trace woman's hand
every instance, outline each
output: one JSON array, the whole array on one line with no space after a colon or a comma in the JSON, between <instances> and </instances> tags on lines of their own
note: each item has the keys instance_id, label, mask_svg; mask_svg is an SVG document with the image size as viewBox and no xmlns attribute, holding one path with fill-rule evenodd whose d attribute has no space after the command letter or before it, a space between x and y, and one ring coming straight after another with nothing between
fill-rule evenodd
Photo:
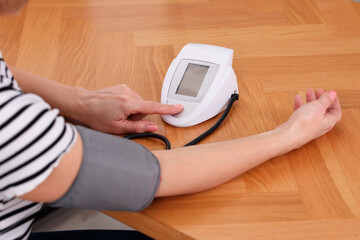
<instances>
[{"instance_id":1,"label":"woman's hand","mask_svg":"<svg viewBox=\"0 0 360 240\"><path fill-rule=\"evenodd\" d=\"M303 104L300 96L296 95L294 103L294 112L286 123L279 126L278 129L287 129L290 134L289 138L294 139L293 148L298 148L312 140L330 131L341 118L342 116L342 112L339 100L335 91L324 92L321 88L317 90L315 96L313 89L308 89L306 92L306 99L307 103Z\"/></svg>"},{"instance_id":2,"label":"woman's hand","mask_svg":"<svg viewBox=\"0 0 360 240\"><path fill-rule=\"evenodd\" d=\"M179 112L183 109L183 105L165 105L155 102L149 101L145 101L128 86L123 84L99 90L87 92L82 98L83 104L82 103L83 108L80 114L76 119L86 124L92 128L100 131L119 134L128 133L139 133L156 131L159 128L151 121L142 120L146 115L153 114L174 114Z\"/></svg>"}]
</instances>

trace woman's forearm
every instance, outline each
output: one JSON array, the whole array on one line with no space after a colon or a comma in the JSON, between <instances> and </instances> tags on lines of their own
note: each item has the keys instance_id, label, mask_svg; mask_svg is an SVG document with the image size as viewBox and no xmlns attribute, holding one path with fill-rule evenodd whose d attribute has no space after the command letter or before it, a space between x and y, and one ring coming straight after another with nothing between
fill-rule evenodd
<instances>
[{"instance_id":1,"label":"woman's forearm","mask_svg":"<svg viewBox=\"0 0 360 240\"><path fill-rule=\"evenodd\" d=\"M166 105L151 101L145 101L128 86L123 84L116 85L112 87L91 91L83 88L67 86L59 83L13 67L9 67L20 87L27 93L33 93L41 97L54 108L60 109L60 115L67 117L79 123L84 124L96 130L104 132L120 134L127 133L140 133L148 131L155 131L159 128L151 121L142 120L146 115L153 114L176 114L184 108L178 105Z\"/></svg>"},{"instance_id":2,"label":"woman's forearm","mask_svg":"<svg viewBox=\"0 0 360 240\"><path fill-rule=\"evenodd\" d=\"M206 190L221 184L255 167L272 158L286 153L294 149L299 148L305 144L331 130L341 118L342 114L340 103L335 91L326 92L322 89L318 89L315 95L312 89L307 89L306 96L307 103L303 105L299 96L295 97L294 112L290 117L288 121L271 131L257 135L236 140L225 142L182 148L170 151L155 151L154 154L159 158L161 169L161 180L157 196L168 196L193 193Z\"/></svg>"},{"instance_id":3,"label":"woman's forearm","mask_svg":"<svg viewBox=\"0 0 360 240\"><path fill-rule=\"evenodd\" d=\"M295 139L290 137L290 130L280 128L268 132L253 136L230 141L176 149L169 151L153 151L154 155L159 159L161 168L161 182L157 193L157 197L170 196L193 193L209 189L228 181L270 159L288 152L294 149L296 144L292 143L289 139Z\"/></svg>"},{"instance_id":4,"label":"woman's forearm","mask_svg":"<svg viewBox=\"0 0 360 240\"><path fill-rule=\"evenodd\" d=\"M80 97L85 94L86 90L82 88L77 87L73 87L67 86L57 82L49 80L45 78L11 66L8 67L14 76L20 87L24 92L33 93L43 98L46 102L50 104L52 108L56 108L60 110L61 115L65 116L70 118L77 119L76 115L80 113L83 108L83 102Z\"/></svg>"}]
</instances>

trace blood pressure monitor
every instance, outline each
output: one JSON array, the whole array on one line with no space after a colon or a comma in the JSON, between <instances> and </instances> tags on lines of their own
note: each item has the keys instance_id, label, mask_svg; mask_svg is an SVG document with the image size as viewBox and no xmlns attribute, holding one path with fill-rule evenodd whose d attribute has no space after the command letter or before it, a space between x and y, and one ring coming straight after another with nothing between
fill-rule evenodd
<instances>
[{"instance_id":1,"label":"blood pressure monitor","mask_svg":"<svg viewBox=\"0 0 360 240\"><path fill-rule=\"evenodd\" d=\"M162 88L161 103L166 104L182 104L184 107L183 111L174 115L162 115L163 120L172 125L179 127L187 127L195 125L207 120L213 117L223 110L224 110L231 95L238 92L237 79L232 67L233 53L232 49L210 45L190 43L183 47L179 54L172 62L166 74Z\"/></svg>"}]
</instances>

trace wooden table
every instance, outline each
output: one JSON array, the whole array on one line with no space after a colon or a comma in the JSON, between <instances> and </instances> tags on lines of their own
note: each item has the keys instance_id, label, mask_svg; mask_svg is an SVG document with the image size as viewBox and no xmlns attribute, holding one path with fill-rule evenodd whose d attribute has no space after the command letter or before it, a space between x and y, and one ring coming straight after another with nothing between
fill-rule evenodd
<instances>
[{"instance_id":1,"label":"wooden table","mask_svg":"<svg viewBox=\"0 0 360 240\"><path fill-rule=\"evenodd\" d=\"M31 0L26 10L18 17L1 18L0 23L0 44L5 60L18 67L66 84L95 89L122 83L128 84L145 99L159 101L163 78L170 63L184 45L190 42L207 43L231 48L235 50L233 67L238 78L240 98L219 130L202 142L202 144L243 137L269 130L286 121L292 111L293 98L298 92L304 96L304 90L309 87L337 90L343 109L343 118L334 130L300 149L272 160L221 186L206 192L186 196L156 199L150 207L140 213L105 212L111 216L157 239L360 239L360 17L360 3L342 0L147 0L118 1L114 0ZM191 128L176 128L163 123L159 116L150 116L159 126L159 133L167 136L175 147L179 147L195 137L211 126L217 118ZM158 141L142 140L140 142L151 149L162 149L163 145Z\"/></svg>"}]
</instances>

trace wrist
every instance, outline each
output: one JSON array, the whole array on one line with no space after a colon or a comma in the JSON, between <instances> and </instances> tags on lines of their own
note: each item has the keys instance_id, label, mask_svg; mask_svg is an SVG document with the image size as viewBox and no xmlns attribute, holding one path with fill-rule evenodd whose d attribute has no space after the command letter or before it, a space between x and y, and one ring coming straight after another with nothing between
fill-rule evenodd
<instances>
[{"instance_id":1,"label":"wrist","mask_svg":"<svg viewBox=\"0 0 360 240\"><path fill-rule=\"evenodd\" d=\"M298 148L299 148L298 140L298 136L295 132L294 130L295 129L290 126L285 126L285 124L274 129L269 132L273 137L274 141L273 142L277 147L278 151L275 155L280 155L285 154L289 152Z\"/></svg>"},{"instance_id":2,"label":"wrist","mask_svg":"<svg viewBox=\"0 0 360 240\"><path fill-rule=\"evenodd\" d=\"M86 102L90 95L90 91L87 90L81 87L69 87L68 89L69 97L67 101L68 111L63 115L77 121L79 121L85 123L86 119L84 116L86 115Z\"/></svg>"},{"instance_id":3,"label":"wrist","mask_svg":"<svg viewBox=\"0 0 360 240\"><path fill-rule=\"evenodd\" d=\"M283 142L285 152L289 152L296 149L297 149L301 147L308 142L308 137L299 124L291 122L285 122L285 123L281 125L272 131L278 132L279 136L280 135Z\"/></svg>"}]
</instances>

